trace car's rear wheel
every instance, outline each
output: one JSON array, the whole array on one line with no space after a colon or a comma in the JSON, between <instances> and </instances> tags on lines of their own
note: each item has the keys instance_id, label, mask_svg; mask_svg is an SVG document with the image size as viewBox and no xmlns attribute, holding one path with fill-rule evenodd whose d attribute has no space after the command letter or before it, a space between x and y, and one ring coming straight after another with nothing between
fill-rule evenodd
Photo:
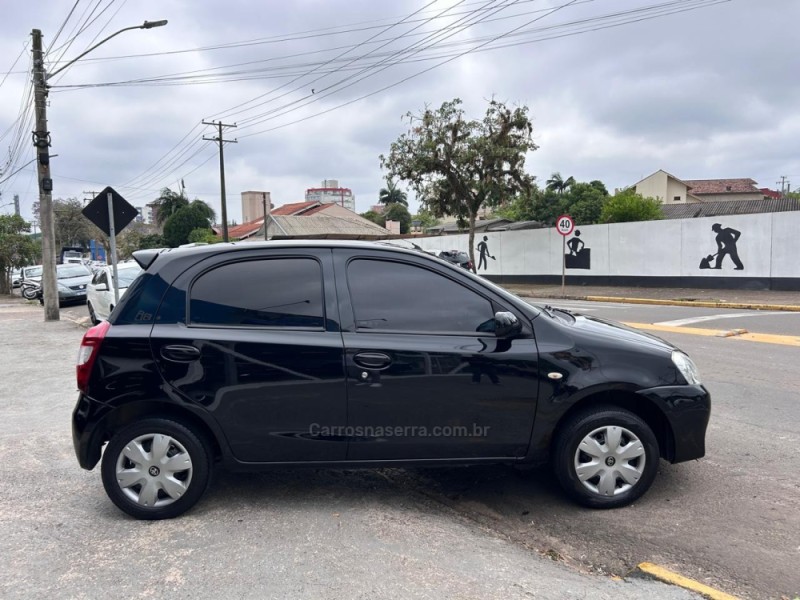
<instances>
[{"instance_id":1,"label":"car's rear wheel","mask_svg":"<svg viewBox=\"0 0 800 600\"><path fill-rule=\"evenodd\" d=\"M151 520L173 518L190 509L202 496L208 485L211 467L210 454L202 439L186 426L170 420L158 418L149 418L129 425L115 434L104 451L101 470L104 487L110 499L122 510L135 518Z\"/></svg>"},{"instance_id":2,"label":"car's rear wheel","mask_svg":"<svg viewBox=\"0 0 800 600\"><path fill-rule=\"evenodd\" d=\"M92 302L87 302L87 304L90 320L93 325L97 325L100 322L96 315L95 311L91 303Z\"/></svg>"},{"instance_id":3,"label":"car's rear wheel","mask_svg":"<svg viewBox=\"0 0 800 600\"><path fill-rule=\"evenodd\" d=\"M658 443L651 429L640 417L629 411L614 407L601 407L579 413L570 418L559 430L554 447L553 462L557 478L568 495L581 504L594 508L614 508L627 505L639 498L649 489L657 473L659 457Z\"/></svg>"}]
</instances>

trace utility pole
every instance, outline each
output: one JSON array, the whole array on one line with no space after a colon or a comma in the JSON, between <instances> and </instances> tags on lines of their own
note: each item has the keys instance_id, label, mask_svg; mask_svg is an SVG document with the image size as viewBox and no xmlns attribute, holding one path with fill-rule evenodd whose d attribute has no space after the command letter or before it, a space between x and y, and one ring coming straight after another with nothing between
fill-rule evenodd
<instances>
[{"instance_id":1,"label":"utility pole","mask_svg":"<svg viewBox=\"0 0 800 600\"><path fill-rule=\"evenodd\" d=\"M781 176L781 181L775 183L781 185L781 198L785 197L785 186L786 176Z\"/></svg>"},{"instance_id":2,"label":"utility pole","mask_svg":"<svg viewBox=\"0 0 800 600\"><path fill-rule=\"evenodd\" d=\"M42 286L45 321L56 321L60 319L56 281L56 265L54 220L52 206L52 181L49 164L50 135L47 126L46 104L47 100L47 90L42 47L42 30L33 29L32 34L34 103L35 113L35 130L33 134L33 141L37 154L37 168L40 212L39 217L42 236Z\"/></svg>"},{"instance_id":3,"label":"utility pole","mask_svg":"<svg viewBox=\"0 0 800 600\"><path fill-rule=\"evenodd\" d=\"M15 214L20 217L20 210L19 195L15 193L14 198L14 204Z\"/></svg>"},{"instance_id":4,"label":"utility pole","mask_svg":"<svg viewBox=\"0 0 800 600\"><path fill-rule=\"evenodd\" d=\"M203 137L203 140L218 142L219 146L220 175L221 195L221 205L223 232L223 242L229 242L227 215L224 164L224 154L223 147L225 142L232 143L238 143L237 139L231 140L227 140L223 139L223 127L237 127L237 124L223 124L222 121L216 122L208 122L203 119L202 124L215 126L218 127L218 136L213 138Z\"/></svg>"}]
</instances>

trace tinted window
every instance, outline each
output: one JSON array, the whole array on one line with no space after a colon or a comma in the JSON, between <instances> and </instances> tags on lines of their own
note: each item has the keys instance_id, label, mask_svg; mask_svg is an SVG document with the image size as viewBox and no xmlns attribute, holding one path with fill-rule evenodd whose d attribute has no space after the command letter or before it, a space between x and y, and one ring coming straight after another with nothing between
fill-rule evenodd
<instances>
[{"instance_id":1,"label":"tinted window","mask_svg":"<svg viewBox=\"0 0 800 600\"><path fill-rule=\"evenodd\" d=\"M192 285L190 297L190 324L234 326L305 327L323 328L323 294L321 270L319 264L313 259L302 258L258 260L225 264L201 275Z\"/></svg>"},{"instance_id":2,"label":"tinted window","mask_svg":"<svg viewBox=\"0 0 800 600\"><path fill-rule=\"evenodd\" d=\"M63 265L57 265L57 279L66 279L78 277L85 277L91 275L91 273L86 267L79 265L61 264Z\"/></svg>"},{"instance_id":3,"label":"tinted window","mask_svg":"<svg viewBox=\"0 0 800 600\"><path fill-rule=\"evenodd\" d=\"M488 300L459 284L439 274L420 267L395 262L359 259L351 262L348 267L348 282L353 304L357 328L362 331L369 330L386 330L410 332L456 332L460 333L491 332L494 328L492 306Z\"/></svg>"}]
</instances>

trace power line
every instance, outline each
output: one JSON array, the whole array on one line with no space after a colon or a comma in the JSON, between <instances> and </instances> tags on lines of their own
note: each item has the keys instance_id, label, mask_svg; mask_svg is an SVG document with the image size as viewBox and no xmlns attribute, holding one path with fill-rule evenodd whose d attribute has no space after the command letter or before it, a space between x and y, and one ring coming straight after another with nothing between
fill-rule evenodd
<instances>
[{"instance_id":1,"label":"power line","mask_svg":"<svg viewBox=\"0 0 800 600\"><path fill-rule=\"evenodd\" d=\"M44 53L48 53L55 43L62 32L67 23L70 19L72 15L80 1L81 0L76 0L69 12L67 16L62 23L50 44Z\"/></svg>"}]
</instances>

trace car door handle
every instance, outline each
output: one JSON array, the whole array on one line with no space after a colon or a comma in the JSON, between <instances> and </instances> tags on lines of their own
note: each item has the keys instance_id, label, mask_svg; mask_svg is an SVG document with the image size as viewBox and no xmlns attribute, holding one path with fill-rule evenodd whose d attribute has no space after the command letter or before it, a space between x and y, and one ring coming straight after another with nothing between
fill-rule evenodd
<instances>
[{"instance_id":1,"label":"car door handle","mask_svg":"<svg viewBox=\"0 0 800 600\"><path fill-rule=\"evenodd\" d=\"M358 366L367 369L384 369L390 366L392 362L391 357L381 352L363 352L356 354L353 358L353 362Z\"/></svg>"},{"instance_id":2,"label":"car door handle","mask_svg":"<svg viewBox=\"0 0 800 600\"><path fill-rule=\"evenodd\" d=\"M169 345L171 346L166 346L161 349L161 355L164 359L175 362L191 362L200 358L201 354L200 350L193 346L185 345Z\"/></svg>"}]
</instances>

